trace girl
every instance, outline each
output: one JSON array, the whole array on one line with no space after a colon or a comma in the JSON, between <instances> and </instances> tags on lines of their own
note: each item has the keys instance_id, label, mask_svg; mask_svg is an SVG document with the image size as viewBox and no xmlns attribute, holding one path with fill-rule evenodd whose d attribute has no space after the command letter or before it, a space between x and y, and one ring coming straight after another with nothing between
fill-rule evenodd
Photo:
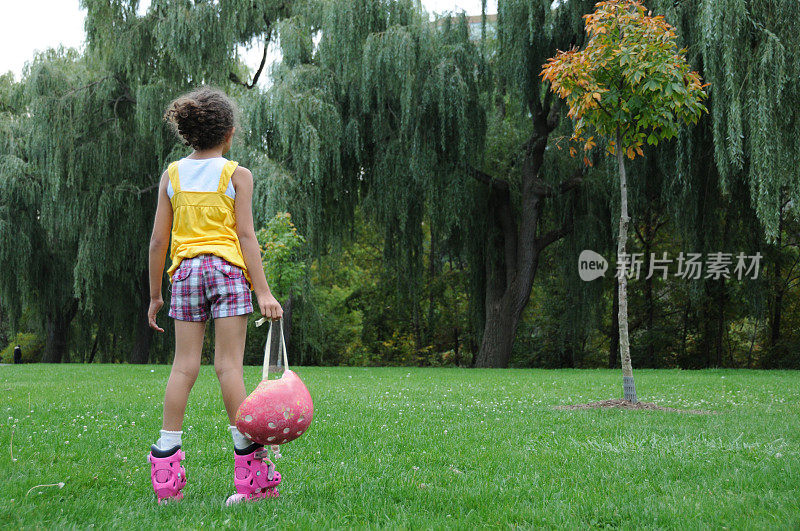
<instances>
[{"instance_id":1,"label":"girl","mask_svg":"<svg viewBox=\"0 0 800 531\"><path fill-rule=\"evenodd\" d=\"M193 151L190 155L171 164L161 177L154 226L149 249L150 304L148 314L150 328L163 332L154 319L163 304L161 288L165 256L171 239L170 266L167 272L171 285L170 317L175 319L175 357L165 393L162 430L148 457L151 467L151 481L159 501L182 499L187 477L182 462L186 455L181 449L182 424L189 393L197 378L207 319L213 316L216 338L214 363L230 425L234 448L234 483L237 493L228 498L228 503L277 496L276 486L280 478L262 445L253 442L235 429L234 420L239 406L246 396L242 368L248 314L252 312L251 288L255 293L261 314L273 320L282 318L282 308L271 293L264 273L260 249L255 236L251 207L253 179L250 171L222 157L229 151L234 133L235 106L227 96L218 90L204 87L176 99L168 107L164 117Z\"/></svg>"}]
</instances>

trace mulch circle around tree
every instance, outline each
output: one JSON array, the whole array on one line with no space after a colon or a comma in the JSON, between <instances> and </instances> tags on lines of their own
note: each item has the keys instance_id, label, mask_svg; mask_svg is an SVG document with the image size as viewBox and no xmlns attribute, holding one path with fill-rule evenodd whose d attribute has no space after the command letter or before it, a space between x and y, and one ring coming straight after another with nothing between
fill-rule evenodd
<instances>
[{"instance_id":1,"label":"mulch circle around tree","mask_svg":"<svg viewBox=\"0 0 800 531\"><path fill-rule=\"evenodd\" d=\"M561 410L575 410L598 409L604 409L611 408L633 410L647 410L671 412L695 414L703 415L716 413L714 411L710 411L687 409L679 409L660 406L654 403L644 402L633 402L621 399L612 399L590 403L569 405L554 406L554 409Z\"/></svg>"}]
</instances>

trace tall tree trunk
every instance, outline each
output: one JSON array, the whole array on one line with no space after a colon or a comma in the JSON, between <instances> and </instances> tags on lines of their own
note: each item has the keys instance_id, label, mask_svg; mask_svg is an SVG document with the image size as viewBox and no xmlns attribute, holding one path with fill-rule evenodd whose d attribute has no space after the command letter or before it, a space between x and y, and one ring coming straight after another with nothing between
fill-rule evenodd
<instances>
[{"instance_id":1,"label":"tall tree trunk","mask_svg":"<svg viewBox=\"0 0 800 531\"><path fill-rule=\"evenodd\" d=\"M46 329L46 346L42 358L42 362L47 363L60 363L67 346L67 327L64 323L64 319L60 316L51 313L47 315L45 327Z\"/></svg>"},{"instance_id":2,"label":"tall tree trunk","mask_svg":"<svg viewBox=\"0 0 800 531\"><path fill-rule=\"evenodd\" d=\"M46 339L45 348L42 358L42 362L47 363L60 363L67 351L68 345L68 335L69 327L76 313L78 302L74 298L66 308L55 308L46 315Z\"/></svg>"},{"instance_id":3,"label":"tall tree trunk","mask_svg":"<svg viewBox=\"0 0 800 531\"><path fill-rule=\"evenodd\" d=\"M523 253L518 251L518 240L519 236L510 197L509 190L492 190L490 202L494 211L497 224L497 232L488 238L485 265L486 284L484 310L485 314L484 328L479 351L474 363L475 367L486 367L503 368L508 366L520 316L530 296L532 284L538 264L538 250L535 242L527 244L529 252ZM522 224L535 226L538 222L538 208L531 213L522 213Z\"/></svg>"},{"instance_id":4,"label":"tall tree trunk","mask_svg":"<svg viewBox=\"0 0 800 531\"><path fill-rule=\"evenodd\" d=\"M149 353L152 340L152 332L147 321L140 318L137 319L135 327L135 341L128 358L128 362L132 364L146 364L149 360Z\"/></svg>"},{"instance_id":5,"label":"tall tree trunk","mask_svg":"<svg viewBox=\"0 0 800 531\"><path fill-rule=\"evenodd\" d=\"M153 330L149 326L147 313L149 308L150 297L149 284L149 274L147 270L142 270L140 273L139 287L140 299L139 309L135 325L135 341L128 358L128 362L134 364L144 364L148 363L153 334Z\"/></svg>"},{"instance_id":6,"label":"tall tree trunk","mask_svg":"<svg viewBox=\"0 0 800 531\"><path fill-rule=\"evenodd\" d=\"M509 280L513 275L514 260L516 253L517 229L509 191L505 189L490 189L489 206L493 215L491 219L495 222L490 226L495 230L487 235L487 248L484 255L485 287L484 312L485 319L480 348L475 360L475 367L507 367L510 356L517 325L516 320L510 313L509 300L511 296L509 289Z\"/></svg>"},{"instance_id":7,"label":"tall tree trunk","mask_svg":"<svg viewBox=\"0 0 800 531\"><path fill-rule=\"evenodd\" d=\"M526 143L521 172L522 181L518 223L511 199L508 182L496 179L477 171L471 172L475 178L490 185L489 195L490 225L495 231L489 234L485 256L485 320L481 346L473 364L477 367L507 367L521 314L529 299L541 251L571 231L571 220L541 236L537 235L543 199L556 193L565 193L577 187L582 181L580 171L560 184L555 191L541 180L538 174L543 162L543 157L549 134L557 123L557 111L547 103L545 109L541 105L532 107L534 132Z\"/></svg>"},{"instance_id":8,"label":"tall tree trunk","mask_svg":"<svg viewBox=\"0 0 800 531\"><path fill-rule=\"evenodd\" d=\"M627 289L627 274L618 274L619 294L619 323L621 363L623 376L624 399L633 402L638 402L632 370L628 332ZM619 168L620 192L620 216L618 246L618 263L625 255L629 222L627 198L627 184L621 135L618 130L616 137L616 151Z\"/></svg>"},{"instance_id":9,"label":"tall tree trunk","mask_svg":"<svg viewBox=\"0 0 800 531\"><path fill-rule=\"evenodd\" d=\"M510 359L514 340L519 320L519 313L515 315L513 311L507 308L501 300L487 312L483 336L477 360L475 364L476 367L507 367Z\"/></svg>"}]
</instances>

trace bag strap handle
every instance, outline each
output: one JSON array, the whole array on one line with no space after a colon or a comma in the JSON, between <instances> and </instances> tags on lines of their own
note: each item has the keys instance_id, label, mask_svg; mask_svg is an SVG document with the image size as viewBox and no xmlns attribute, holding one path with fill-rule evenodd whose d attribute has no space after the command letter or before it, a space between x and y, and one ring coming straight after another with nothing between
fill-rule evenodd
<instances>
[{"instance_id":1,"label":"bag strap handle","mask_svg":"<svg viewBox=\"0 0 800 531\"><path fill-rule=\"evenodd\" d=\"M268 379L269 364L271 345L272 328L275 322L276 321L270 321L270 327L268 333L264 351L264 363L262 373L262 380ZM288 370L288 364L287 351L284 340L284 336L282 322L282 316L279 320L280 332L280 347L283 351L284 370ZM256 326L259 327L267 321L267 317L263 317L256 321Z\"/></svg>"}]
</instances>

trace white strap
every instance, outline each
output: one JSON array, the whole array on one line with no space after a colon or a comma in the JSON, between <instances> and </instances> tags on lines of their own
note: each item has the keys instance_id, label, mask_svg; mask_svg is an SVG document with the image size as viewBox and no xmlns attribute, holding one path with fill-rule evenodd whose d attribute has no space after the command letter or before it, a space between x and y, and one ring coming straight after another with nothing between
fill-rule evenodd
<instances>
[{"instance_id":1,"label":"white strap","mask_svg":"<svg viewBox=\"0 0 800 531\"><path fill-rule=\"evenodd\" d=\"M272 327L275 321L271 321L264 351L264 362L262 374L262 380L266 380L268 377L271 341ZM282 323L282 316L279 320L280 326L280 347L283 351L284 370L288 370L288 365L287 350L285 344ZM267 317L263 317L256 321L256 326L259 327L267 321Z\"/></svg>"}]
</instances>

